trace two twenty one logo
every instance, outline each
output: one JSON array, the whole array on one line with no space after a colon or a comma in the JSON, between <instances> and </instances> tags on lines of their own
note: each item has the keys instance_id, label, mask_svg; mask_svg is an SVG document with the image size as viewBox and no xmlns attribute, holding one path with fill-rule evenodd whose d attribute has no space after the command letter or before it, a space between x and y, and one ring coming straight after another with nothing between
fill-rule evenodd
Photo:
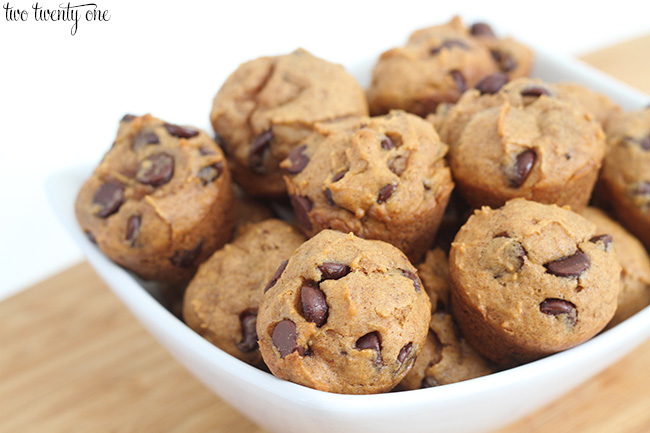
<instances>
[{"instance_id":1,"label":"two twenty one logo","mask_svg":"<svg viewBox=\"0 0 650 433\"><path fill-rule=\"evenodd\" d=\"M74 36L77 32L80 19L85 19L85 21L110 21L110 14L108 10L101 10L96 3L89 3L73 5L69 2L67 4L59 4L58 8L48 8L41 5L37 2L31 6L32 11L11 6L9 2L3 4L6 21L27 21L31 16L36 22L57 21L72 22L70 33Z\"/></svg>"}]
</instances>

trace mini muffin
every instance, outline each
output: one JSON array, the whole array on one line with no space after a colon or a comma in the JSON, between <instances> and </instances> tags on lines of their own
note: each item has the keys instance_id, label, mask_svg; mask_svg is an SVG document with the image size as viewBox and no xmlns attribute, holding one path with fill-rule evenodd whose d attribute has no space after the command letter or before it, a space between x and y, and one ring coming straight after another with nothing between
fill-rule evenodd
<instances>
[{"instance_id":1,"label":"mini muffin","mask_svg":"<svg viewBox=\"0 0 650 433\"><path fill-rule=\"evenodd\" d=\"M368 110L363 89L343 67L315 57L299 48L291 54L273 57L264 57L244 63L228 78L215 97L210 117L212 125L227 156L235 179L248 193L259 196L278 197L285 194L285 186L278 163L311 132L314 124L354 116L368 115Z\"/></svg>"},{"instance_id":2,"label":"mini muffin","mask_svg":"<svg viewBox=\"0 0 650 433\"><path fill-rule=\"evenodd\" d=\"M257 311L264 287L272 276L279 264L286 260L305 240L304 236L285 222L275 219L270 219L257 223L250 223L243 226L233 241L216 252L202 264L186 290L183 308L183 315L188 326L218 347L230 354L252 365L260 367L264 365L258 349L256 329Z\"/></svg>"},{"instance_id":3,"label":"mini muffin","mask_svg":"<svg viewBox=\"0 0 650 433\"><path fill-rule=\"evenodd\" d=\"M396 388L396 390L406 390L433 387L462 381L490 374L495 371L494 367L471 347L460 334L456 324L447 307L449 303L450 282L447 257L440 248L426 252L426 260L417 267L422 283L430 298L433 308L427 340L412 368Z\"/></svg>"},{"instance_id":4,"label":"mini muffin","mask_svg":"<svg viewBox=\"0 0 650 433\"><path fill-rule=\"evenodd\" d=\"M497 211L486 207L476 211L459 232L450 250L450 273L452 284L452 303L453 313L465 338L479 353L503 367L507 367L534 360L575 346L591 338L603 329L614 315L617 305L621 268L612 249L608 248L594 225L581 216L567 209L515 198Z\"/></svg>"},{"instance_id":5,"label":"mini muffin","mask_svg":"<svg viewBox=\"0 0 650 433\"><path fill-rule=\"evenodd\" d=\"M186 282L191 278L199 264L227 242L231 234L235 219L235 202L229 169L221 149L206 133L195 128L170 124L147 114L139 117L127 115L121 120L115 142L88 180L84 183L77 197L75 208L77 219L83 231L110 258L144 279L161 281L170 284Z\"/></svg>"},{"instance_id":6,"label":"mini muffin","mask_svg":"<svg viewBox=\"0 0 650 433\"><path fill-rule=\"evenodd\" d=\"M650 250L650 109L646 109L624 113L612 117L608 123L607 130L607 152L601 176L604 191L618 220L642 242Z\"/></svg>"},{"instance_id":7,"label":"mini muffin","mask_svg":"<svg viewBox=\"0 0 650 433\"><path fill-rule=\"evenodd\" d=\"M261 353L265 362L273 374L283 379L328 392L352 394L368 394L388 391L394 387L408 372L424 344L431 314L430 303L413 266L399 250L385 242L365 240L349 234L325 230L303 244L276 273L268 284L260 306L257 322L257 331Z\"/></svg>"},{"instance_id":8,"label":"mini muffin","mask_svg":"<svg viewBox=\"0 0 650 433\"><path fill-rule=\"evenodd\" d=\"M640 242L626 230L602 211L591 206L582 210L581 215L596 225L599 235L604 247L614 249L619 263L621 266L620 285L616 312L607 328L615 326L636 313L650 304L650 257Z\"/></svg>"},{"instance_id":9,"label":"mini muffin","mask_svg":"<svg viewBox=\"0 0 650 433\"><path fill-rule=\"evenodd\" d=\"M604 128L611 117L621 112L621 107L605 95L594 91L584 86L577 83L565 82L555 83L554 86L559 89L566 97L571 98L586 111L592 114L595 118Z\"/></svg>"},{"instance_id":10,"label":"mini muffin","mask_svg":"<svg viewBox=\"0 0 650 433\"><path fill-rule=\"evenodd\" d=\"M399 247L412 261L417 261L431 245L453 187L449 170L444 159L447 148L430 124L419 117L397 110L388 115L372 118L359 118L318 126L315 133L305 140L303 145L295 149L281 165L286 171L287 188L300 227L309 238L325 228L354 233L362 238L383 240Z\"/></svg>"},{"instance_id":11,"label":"mini muffin","mask_svg":"<svg viewBox=\"0 0 650 433\"><path fill-rule=\"evenodd\" d=\"M455 106L444 107L436 120L442 140L449 144L449 161L453 176L460 193L474 208L486 205L497 208L512 198L519 197L548 204L569 205L577 211L585 207L591 195L605 152L605 138L602 128L592 115L587 113L559 88L536 79L521 78L510 82L495 93L486 93L476 90L467 91Z\"/></svg>"},{"instance_id":12,"label":"mini muffin","mask_svg":"<svg viewBox=\"0 0 650 433\"><path fill-rule=\"evenodd\" d=\"M532 56L530 49L510 39L500 40L496 38L491 28L485 23L478 23L470 28L465 27L459 17L455 17L449 23L419 30L413 33L405 46L392 49L383 53L374 67L371 84L367 93L371 115L382 115L393 109L402 109L423 117L435 111L438 104L446 102L455 102L465 90L472 88L485 76L499 72L504 73L506 79L529 75Z\"/></svg>"}]
</instances>

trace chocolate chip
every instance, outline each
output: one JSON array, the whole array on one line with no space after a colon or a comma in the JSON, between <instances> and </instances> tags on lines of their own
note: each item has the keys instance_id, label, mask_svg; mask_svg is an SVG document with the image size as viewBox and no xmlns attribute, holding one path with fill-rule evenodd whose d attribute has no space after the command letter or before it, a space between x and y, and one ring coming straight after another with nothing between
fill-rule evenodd
<instances>
[{"instance_id":1,"label":"chocolate chip","mask_svg":"<svg viewBox=\"0 0 650 433\"><path fill-rule=\"evenodd\" d=\"M470 33L474 36L485 36L494 38L495 34L489 24L481 22L477 22L472 25L470 29Z\"/></svg>"},{"instance_id":2,"label":"chocolate chip","mask_svg":"<svg viewBox=\"0 0 650 433\"><path fill-rule=\"evenodd\" d=\"M332 179L332 183L334 183L338 181L344 177L348 170L338 172L336 175L334 175Z\"/></svg>"},{"instance_id":3,"label":"chocolate chip","mask_svg":"<svg viewBox=\"0 0 650 433\"><path fill-rule=\"evenodd\" d=\"M434 378L429 376L426 376L422 381L421 388L425 388L436 387L440 385L438 381Z\"/></svg>"},{"instance_id":4,"label":"chocolate chip","mask_svg":"<svg viewBox=\"0 0 650 433\"><path fill-rule=\"evenodd\" d=\"M610 245L613 241L613 237L611 235L607 234L601 234L603 235L598 235L591 238L589 241L593 243L597 243L602 242L603 245L605 250L608 250Z\"/></svg>"},{"instance_id":5,"label":"chocolate chip","mask_svg":"<svg viewBox=\"0 0 650 433\"><path fill-rule=\"evenodd\" d=\"M223 161L219 161L213 164L202 168L197 174L197 178L201 180L202 185L204 186L212 182L221 176L224 169L224 165Z\"/></svg>"},{"instance_id":6,"label":"chocolate chip","mask_svg":"<svg viewBox=\"0 0 650 433\"><path fill-rule=\"evenodd\" d=\"M545 314L550 315L556 316L561 315L566 315L566 319L571 325L575 325L577 321L577 310L574 304L565 300L553 298L548 298L543 301L540 305L540 311Z\"/></svg>"},{"instance_id":7,"label":"chocolate chip","mask_svg":"<svg viewBox=\"0 0 650 433\"><path fill-rule=\"evenodd\" d=\"M183 268L187 268L192 266L199 255L201 251L203 243L202 239L195 247L189 250L182 250L176 251L173 255L169 260L174 265Z\"/></svg>"},{"instance_id":8,"label":"chocolate chip","mask_svg":"<svg viewBox=\"0 0 650 433\"><path fill-rule=\"evenodd\" d=\"M376 356L375 363L379 366L382 362L381 349L381 345L379 333L377 331L373 331L363 336L358 339L355 346L357 350L363 350L370 349L376 351Z\"/></svg>"},{"instance_id":9,"label":"chocolate chip","mask_svg":"<svg viewBox=\"0 0 650 433\"><path fill-rule=\"evenodd\" d=\"M253 310L246 310L240 314L240 323L242 335L242 340L235 345L241 351L245 353L252 352L258 348L258 339L256 329L257 312Z\"/></svg>"},{"instance_id":10,"label":"chocolate chip","mask_svg":"<svg viewBox=\"0 0 650 433\"><path fill-rule=\"evenodd\" d=\"M271 129L267 129L256 137L251 144L248 155L248 162L249 166L254 173L263 174L267 171L264 165L264 155L274 137L273 131Z\"/></svg>"},{"instance_id":11,"label":"chocolate chip","mask_svg":"<svg viewBox=\"0 0 650 433\"><path fill-rule=\"evenodd\" d=\"M398 186L394 184L388 184L381 188L381 189L378 194L377 203L383 203L387 201L392 195Z\"/></svg>"},{"instance_id":12,"label":"chocolate chip","mask_svg":"<svg viewBox=\"0 0 650 433\"><path fill-rule=\"evenodd\" d=\"M517 155L515 164L514 171L511 178L509 179L511 187L516 188L521 187L528 177L535 163L536 159L536 152L532 149L528 149Z\"/></svg>"},{"instance_id":13,"label":"chocolate chip","mask_svg":"<svg viewBox=\"0 0 650 433\"><path fill-rule=\"evenodd\" d=\"M164 126L168 133L173 136L180 138L186 138L186 139L194 137L198 135L199 131L193 128L187 127L166 123L165 122Z\"/></svg>"},{"instance_id":14,"label":"chocolate chip","mask_svg":"<svg viewBox=\"0 0 650 433\"><path fill-rule=\"evenodd\" d=\"M198 149L201 156L217 155L216 154L216 152L209 148L203 146Z\"/></svg>"},{"instance_id":15,"label":"chocolate chip","mask_svg":"<svg viewBox=\"0 0 650 433\"><path fill-rule=\"evenodd\" d=\"M143 131L137 135L133 140L132 149L136 151L143 147L150 145L159 144L160 142L158 135L154 132L150 131Z\"/></svg>"},{"instance_id":16,"label":"chocolate chip","mask_svg":"<svg viewBox=\"0 0 650 433\"><path fill-rule=\"evenodd\" d=\"M466 81L461 71L457 70L453 70L449 72L449 73L454 81L455 84L459 92L462 93L466 91L467 89Z\"/></svg>"},{"instance_id":17,"label":"chocolate chip","mask_svg":"<svg viewBox=\"0 0 650 433\"><path fill-rule=\"evenodd\" d=\"M321 281L328 280L337 280L347 275L351 272L351 268L347 265L339 263L333 262L325 262L317 267L321 273Z\"/></svg>"},{"instance_id":18,"label":"chocolate chip","mask_svg":"<svg viewBox=\"0 0 650 433\"><path fill-rule=\"evenodd\" d=\"M509 77L505 73L499 72L487 76L482 79L476 84L475 88L479 90L481 94L495 94L509 81Z\"/></svg>"},{"instance_id":19,"label":"chocolate chip","mask_svg":"<svg viewBox=\"0 0 650 433\"><path fill-rule=\"evenodd\" d=\"M121 122L129 122L135 119L137 116L130 114L126 114L122 117Z\"/></svg>"},{"instance_id":20,"label":"chocolate chip","mask_svg":"<svg viewBox=\"0 0 650 433\"><path fill-rule=\"evenodd\" d=\"M301 172L306 166L310 162L310 158L303 153L307 146L306 145L302 145L292 149L287 156L291 165L285 169L290 174L297 174Z\"/></svg>"},{"instance_id":21,"label":"chocolate chip","mask_svg":"<svg viewBox=\"0 0 650 433\"><path fill-rule=\"evenodd\" d=\"M577 277L579 276L590 267L590 261L587 255L580 251L579 251L574 254L545 264L545 266L548 272L556 276L563 277Z\"/></svg>"},{"instance_id":22,"label":"chocolate chip","mask_svg":"<svg viewBox=\"0 0 650 433\"><path fill-rule=\"evenodd\" d=\"M543 87L539 86L530 86L523 89L520 94L525 97L539 97L543 95L550 96L551 96L551 94L549 90Z\"/></svg>"},{"instance_id":23,"label":"chocolate chip","mask_svg":"<svg viewBox=\"0 0 650 433\"><path fill-rule=\"evenodd\" d=\"M312 210L313 205L312 201L307 197L294 195L290 195L290 199L298 225L303 231L308 232L312 230L312 225L308 215L308 212Z\"/></svg>"},{"instance_id":24,"label":"chocolate chip","mask_svg":"<svg viewBox=\"0 0 650 433\"><path fill-rule=\"evenodd\" d=\"M281 276L285 269L288 263L288 260L284 260L278 267L273 275L267 284L264 289L264 293L265 293L275 285Z\"/></svg>"},{"instance_id":25,"label":"chocolate chip","mask_svg":"<svg viewBox=\"0 0 650 433\"><path fill-rule=\"evenodd\" d=\"M328 188L326 188L324 192L328 203L331 206L335 206L336 204L333 199L333 196L331 190Z\"/></svg>"},{"instance_id":26,"label":"chocolate chip","mask_svg":"<svg viewBox=\"0 0 650 433\"><path fill-rule=\"evenodd\" d=\"M306 281L301 288L300 294L304 318L309 322L316 324L317 328L323 326L327 321L329 309L324 292L320 290L316 283L313 281Z\"/></svg>"},{"instance_id":27,"label":"chocolate chip","mask_svg":"<svg viewBox=\"0 0 650 433\"><path fill-rule=\"evenodd\" d=\"M517 65L517 63L513 57L510 53L504 52L497 50L492 50L491 54L493 58L499 67L502 72L509 72L515 69Z\"/></svg>"},{"instance_id":28,"label":"chocolate chip","mask_svg":"<svg viewBox=\"0 0 650 433\"><path fill-rule=\"evenodd\" d=\"M516 247L516 258L519 262L519 267L514 271L518 271L524 264L524 257L525 257L527 253L525 249L521 243L517 242L515 243Z\"/></svg>"},{"instance_id":29,"label":"chocolate chip","mask_svg":"<svg viewBox=\"0 0 650 433\"><path fill-rule=\"evenodd\" d=\"M94 235L90 231L86 230L84 233L89 241L94 244L96 245L97 243L97 241Z\"/></svg>"},{"instance_id":30,"label":"chocolate chip","mask_svg":"<svg viewBox=\"0 0 650 433\"><path fill-rule=\"evenodd\" d=\"M124 200L124 187L120 182L112 180L101 185L93 197L93 204L98 204L102 206L101 209L94 214L101 218L105 218L118 211Z\"/></svg>"},{"instance_id":31,"label":"chocolate chip","mask_svg":"<svg viewBox=\"0 0 650 433\"><path fill-rule=\"evenodd\" d=\"M403 364L405 360L409 358L413 350L413 346L411 342L410 342L402 348L399 353L397 357L397 361L401 364Z\"/></svg>"},{"instance_id":32,"label":"chocolate chip","mask_svg":"<svg viewBox=\"0 0 650 433\"><path fill-rule=\"evenodd\" d=\"M421 284L420 280L417 275L410 271L409 270L399 269L400 273L407 278L411 279L413 282L414 287L416 292L420 292L421 288Z\"/></svg>"},{"instance_id":33,"label":"chocolate chip","mask_svg":"<svg viewBox=\"0 0 650 433\"><path fill-rule=\"evenodd\" d=\"M469 50L469 46L462 40L451 39L445 41L440 45L431 49L430 52L431 55L436 55L443 49L451 49L455 47L460 48L464 50Z\"/></svg>"},{"instance_id":34,"label":"chocolate chip","mask_svg":"<svg viewBox=\"0 0 650 433\"><path fill-rule=\"evenodd\" d=\"M395 148L395 146L391 139L388 137L386 137L382 139L380 143L382 148L386 150L390 150L394 148Z\"/></svg>"},{"instance_id":35,"label":"chocolate chip","mask_svg":"<svg viewBox=\"0 0 650 433\"><path fill-rule=\"evenodd\" d=\"M382 148L386 150L390 150L394 148L402 146L402 138L400 134L392 133L389 132L385 134L384 138L380 142Z\"/></svg>"},{"instance_id":36,"label":"chocolate chip","mask_svg":"<svg viewBox=\"0 0 650 433\"><path fill-rule=\"evenodd\" d=\"M297 332L295 323L288 319L284 319L275 326L272 335L272 339L273 343L279 352L281 357L284 358L295 351L302 356L305 352L304 348L297 346Z\"/></svg>"},{"instance_id":37,"label":"chocolate chip","mask_svg":"<svg viewBox=\"0 0 650 433\"><path fill-rule=\"evenodd\" d=\"M648 151L646 150L650 150L650 134L646 136L638 141L642 149Z\"/></svg>"},{"instance_id":38,"label":"chocolate chip","mask_svg":"<svg viewBox=\"0 0 650 433\"><path fill-rule=\"evenodd\" d=\"M127 222L126 235L126 241L130 242L130 244L133 248L138 237L140 232L141 220L141 215L133 215L129 217Z\"/></svg>"},{"instance_id":39,"label":"chocolate chip","mask_svg":"<svg viewBox=\"0 0 650 433\"><path fill-rule=\"evenodd\" d=\"M154 187L158 187L163 185L170 181L173 175L174 169L174 160L172 156L163 152L150 155L142 161L139 164L136 176L137 181L143 184L150 185Z\"/></svg>"}]
</instances>

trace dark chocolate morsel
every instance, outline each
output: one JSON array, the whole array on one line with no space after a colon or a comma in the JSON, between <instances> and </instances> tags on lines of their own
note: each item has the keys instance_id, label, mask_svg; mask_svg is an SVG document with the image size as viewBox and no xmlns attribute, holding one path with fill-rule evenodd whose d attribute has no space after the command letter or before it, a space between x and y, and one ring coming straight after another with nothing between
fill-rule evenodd
<instances>
[{"instance_id":1,"label":"dark chocolate morsel","mask_svg":"<svg viewBox=\"0 0 650 433\"><path fill-rule=\"evenodd\" d=\"M562 315L566 315L567 320L571 325L575 325L577 321L577 310L574 304L568 301L561 299L552 298L548 298L543 301L540 305L540 311L545 314L555 316Z\"/></svg>"},{"instance_id":2,"label":"dark chocolate morsel","mask_svg":"<svg viewBox=\"0 0 650 433\"><path fill-rule=\"evenodd\" d=\"M166 123L165 122L164 126L168 133L173 136L180 138L191 138L197 136L199 133L199 131L191 127L187 127Z\"/></svg>"},{"instance_id":3,"label":"dark chocolate morsel","mask_svg":"<svg viewBox=\"0 0 650 433\"><path fill-rule=\"evenodd\" d=\"M469 47L464 41L455 39L450 39L445 41L440 45L431 49L430 52L431 55L436 55L443 49L451 49L457 47L465 50L469 50Z\"/></svg>"},{"instance_id":4,"label":"dark chocolate morsel","mask_svg":"<svg viewBox=\"0 0 650 433\"><path fill-rule=\"evenodd\" d=\"M453 70L449 72L459 92L462 93L466 91L467 89L467 85L464 76L461 71L457 70Z\"/></svg>"},{"instance_id":5,"label":"dark chocolate morsel","mask_svg":"<svg viewBox=\"0 0 650 433\"><path fill-rule=\"evenodd\" d=\"M532 149L528 149L517 155L514 168L514 172L509 180L512 187L517 188L521 187L528 177L536 161L536 152Z\"/></svg>"},{"instance_id":6,"label":"dark chocolate morsel","mask_svg":"<svg viewBox=\"0 0 650 433\"><path fill-rule=\"evenodd\" d=\"M124 200L124 187L119 181L111 180L101 185L93 197L93 204L98 204L102 206L100 210L96 212L96 216L103 218L107 217L118 211Z\"/></svg>"},{"instance_id":7,"label":"dark chocolate morsel","mask_svg":"<svg viewBox=\"0 0 650 433\"><path fill-rule=\"evenodd\" d=\"M338 181L344 177L348 170L338 172L336 175L334 175L332 179L332 183L334 183Z\"/></svg>"},{"instance_id":8,"label":"dark chocolate morsel","mask_svg":"<svg viewBox=\"0 0 650 433\"><path fill-rule=\"evenodd\" d=\"M409 270L399 269L400 273L407 278L413 281L413 284L416 292L420 292L422 286L419 277Z\"/></svg>"},{"instance_id":9,"label":"dark chocolate morsel","mask_svg":"<svg viewBox=\"0 0 650 433\"><path fill-rule=\"evenodd\" d=\"M405 360L409 358L413 350L413 346L411 342L408 343L408 344L403 347L402 348L399 353L397 357L397 361L401 364L403 364Z\"/></svg>"},{"instance_id":10,"label":"dark chocolate morsel","mask_svg":"<svg viewBox=\"0 0 650 433\"><path fill-rule=\"evenodd\" d=\"M351 272L351 268L347 265L339 263L333 262L325 262L317 267L321 273L321 281L333 279L333 280L337 280L345 276Z\"/></svg>"},{"instance_id":11,"label":"dark chocolate morsel","mask_svg":"<svg viewBox=\"0 0 650 433\"><path fill-rule=\"evenodd\" d=\"M276 325L272 333L272 341L280 354L281 358L284 358L295 351L297 351L299 355L303 356L305 352L304 348L297 346L297 332L295 323L288 319L284 319Z\"/></svg>"},{"instance_id":12,"label":"dark chocolate morsel","mask_svg":"<svg viewBox=\"0 0 650 433\"><path fill-rule=\"evenodd\" d=\"M475 87L482 94L495 94L509 81L509 77L505 73L499 72L486 76L477 83Z\"/></svg>"},{"instance_id":13,"label":"dark chocolate morsel","mask_svg":"<svg viewBox=\"0 0 650 433\"><path fill-rule=\"evenodd\" d=\"M258 339L256 329L257 311L253 310L246 310L240 314L240 321L242 336L242 340L235 345L241 351L245 353L252 352L258 348Z\"/></svg>"},{"instance_id":14,"label":"dark chocolate morsel","mask_svg":"<svg viewBox=\"0 0 650 433\"><path fill-rule=\"evenodd\" d=\"M493 30L489 24L482 22L477 22L472 25L470 29L470 33L474 36L485 36L494 38L495 34Z\"/></svg>"},{"instance_id":15,"label":"dark chocolate morsel","mask_svg":"<svg viewBox=\"0 0 650 433\"><path fill-rule=\"evenodd\" d=\"M201 168L197 174L197 178L201 181L202 185L204 186L212 182L221 176L224 169L224 165L223 161L219 161L215 163L205 167Z\"/></svg>"},{"instance_id":16,"label":"dark chocolate morsel","mask_svg":"<svg viewBox=\"0 0 650 433\"><path fill-rule=\"evenodd\" d=\"M614 240L612 236L608 234L601 234L603 235L598 235L591 238L590 239L589 241L593 243L597 243L602 242L605 249L606 250L608 250L610 245L613 241Z\"/></svg>"},{"instance_id":17,"label":"dark chocolate morsel","mask_svg":"<svg viewBox=\"0 0 650 433\"><path fill-rule=\"evenodd\" d=\"M263 174L267 171L264 165L264 155L274 137L272 129L267 129L258 135L251 144L248 155L248 162L249 166L254 173Z\"/></svg>"},{"instance_id":18,"label":"dark chocolate morsel","mask_svg":"<svg viewBox=\"0 0 650 433\"><path fill-rule=\"evenodd\" d=\"M141 215L133 215L129 217L127 222L126 235L126 241L130 242L130 246L134 246L140 232L141 220Z\"/></svg>"},{"instance_id":19,"label":"dark chocolate morsel","mask_svg":"<svg viewBox=\"0 0 650 433\"><path fill-rule=\"evenodd\" d=\"M172 156L163 152L152 154L139 163L136 178L137 181L143 184L150 185L154 187L158 187L163 185L170 181L174 172L174 160Z\"/></svg>"},{"instance_id":20,"label":"dark chocolate morsel","mask_svg":"<svg viewBox=\"0 0 650 433\"><path fill-rule=\"evenodd\" d=\"M316 282L312 281L305 281L302 286L300 293L303 315L306 321L316 324L317 328L323 326L327 321L329 309L324 292L319 288Z\"/></svg>"},{"instance_id":21,"label":"dark chocolate morsel","mask_svg":"<svg viewBox=\"0 0 650 433\"><path fill-rule=\"evenodd\" d=\"M130 114L126 114L122 117L121 122L129 122L135 119L137 116Z\"/></svg>"},{"instance_id":22,"label":"dark chocolate morsel","mask_svg":"<svg viewBox=\"0 0 650 433\"><path fill-rule=\"evenodd\" d=\"M288 155L288 159L291 165L285 169L290 174L298 174L306 167L310 160L310 158L303 153L307 147L306 145L302 145L292 149Z\"/></svg>"},{"instance_id":23,"label":"dark chocolate morsel","mask_svg":"<svg viewBox=\"0 0 650 433\"><path fill-rule=\"evenodd\" d=\"M544 265L549 273L561 277L578 277L590 267L590 261L587 255L579 250L575 254L547 263Z\"/></svg>"},{"instance_id":24,"label":"dark chocolate morsel","mask_svg":"<svg viewBox=\"0 0 650 433\"><path fill-rule=\"evenodd\" d=\"M398 186L394 184L388 184L381 188L381 189L378 194L377 203L383 203L387 201L392 195Z\"/></svg>"},{"instance_id":25,"label":"dark chocolate morsel","mask_svg":"<svg viewBox=\"0 0 650 433\"><path fill-rule=\"evenodd\" d=\"M298 225L304 232L310 232L312 229L312 225L308 214L311 210L313 206L313 202L307 197L294 195L290 195L290 199Z\"/></svg>"},{"instance_id":26,"label":"dark chocolate morsel","mask_svg":"<svg viewBox=\"0 0 650 433\"><path fill-rule=\"evenodd\" d=\"M150 131L142 131L133 139L132 150L136 151L141 148L146 146L155 144L159 144L160 142L158 135L154 132Z\"/></svg>"},{"instance_id":27,"label":"dark chocolate morsel","mask_svg":"<svg viewBox=\"0 0 650 433\"><path fill-rule=\"evenodd\" d=\"M525 97L539 97L543 95L550 96L552 96L551 95L550 91L546 88L539 86L530 86L525 88L521 91L521 95Z\"/></svg>"},{"instance_id":28,"label":"dark chocolate morsel","mask_svg":"<svg viewBox=\"0 0 650 433\"><path fill-rule=\"evenodd\" d=\"M188 268L192 266L200 254L203 244L203 239L193 248L188 250L177 250L169 260L174 265L183 268Z\"/></svg>"},{"instance_id":29,"label":"dark chocolate morsel","mask_svg":"<svg viewBox=\"0 0 650 433\"><path fill-rule=\"evenodd\" d=\"M288 263L288 260L284 260L278 267L273 275L267 284L264 289L264 292L266 292L275 285L281 276L285 269Z\"/></svg>"},{"instance_id":30,"label":"dark chocolate morsel","mask_svg":"<svg viewBox=\"0 0 650 433\"><path fill-rule=\"evenodd\" d=\"M375 363L378 365L382 364L381 347L381 343L379 334L376 330L372 332L368 333L358 339L356 343L356 350L363 350L370 349L376 351L376 356Z\"/></svg>"}]
</instances>

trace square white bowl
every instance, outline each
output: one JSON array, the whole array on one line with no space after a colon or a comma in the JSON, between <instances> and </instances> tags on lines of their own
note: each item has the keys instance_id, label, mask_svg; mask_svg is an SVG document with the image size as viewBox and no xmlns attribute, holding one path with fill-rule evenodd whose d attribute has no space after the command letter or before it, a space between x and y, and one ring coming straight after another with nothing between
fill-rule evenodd
<instances>
[{"instance_id":1,"label":"square white bowl","mask_svg":"<svg viewBox=\"0 0 650 433\"><path fill-rule=\"evenodd\" d=\"M650 306L621 324L574 348L522 366L464 382L420 390L372 395L345 395L325 393L284 381L248 365L225 353L198 335L164 308L131 274L109 260L83 234L76 221L74 213L74 200L82 184L92 171L92 167L78 167L59 172L48 179L47 192L55 211L98 274L160 343L182 364L214 392L250 419L268 431L280 433L361 432L385 433L403 431L414 433L435 431L465 433L487 432L506 425L544 405L598 373L632 350L650 336ZM534 49L536 57L533 75L549 82L564 81L576 82L609 96L627 110L638 109L648 104L650 97L574 59ZM370 70L377 56L347 67L365 88L369 82Z\"/></svg>"}]
</instances>

